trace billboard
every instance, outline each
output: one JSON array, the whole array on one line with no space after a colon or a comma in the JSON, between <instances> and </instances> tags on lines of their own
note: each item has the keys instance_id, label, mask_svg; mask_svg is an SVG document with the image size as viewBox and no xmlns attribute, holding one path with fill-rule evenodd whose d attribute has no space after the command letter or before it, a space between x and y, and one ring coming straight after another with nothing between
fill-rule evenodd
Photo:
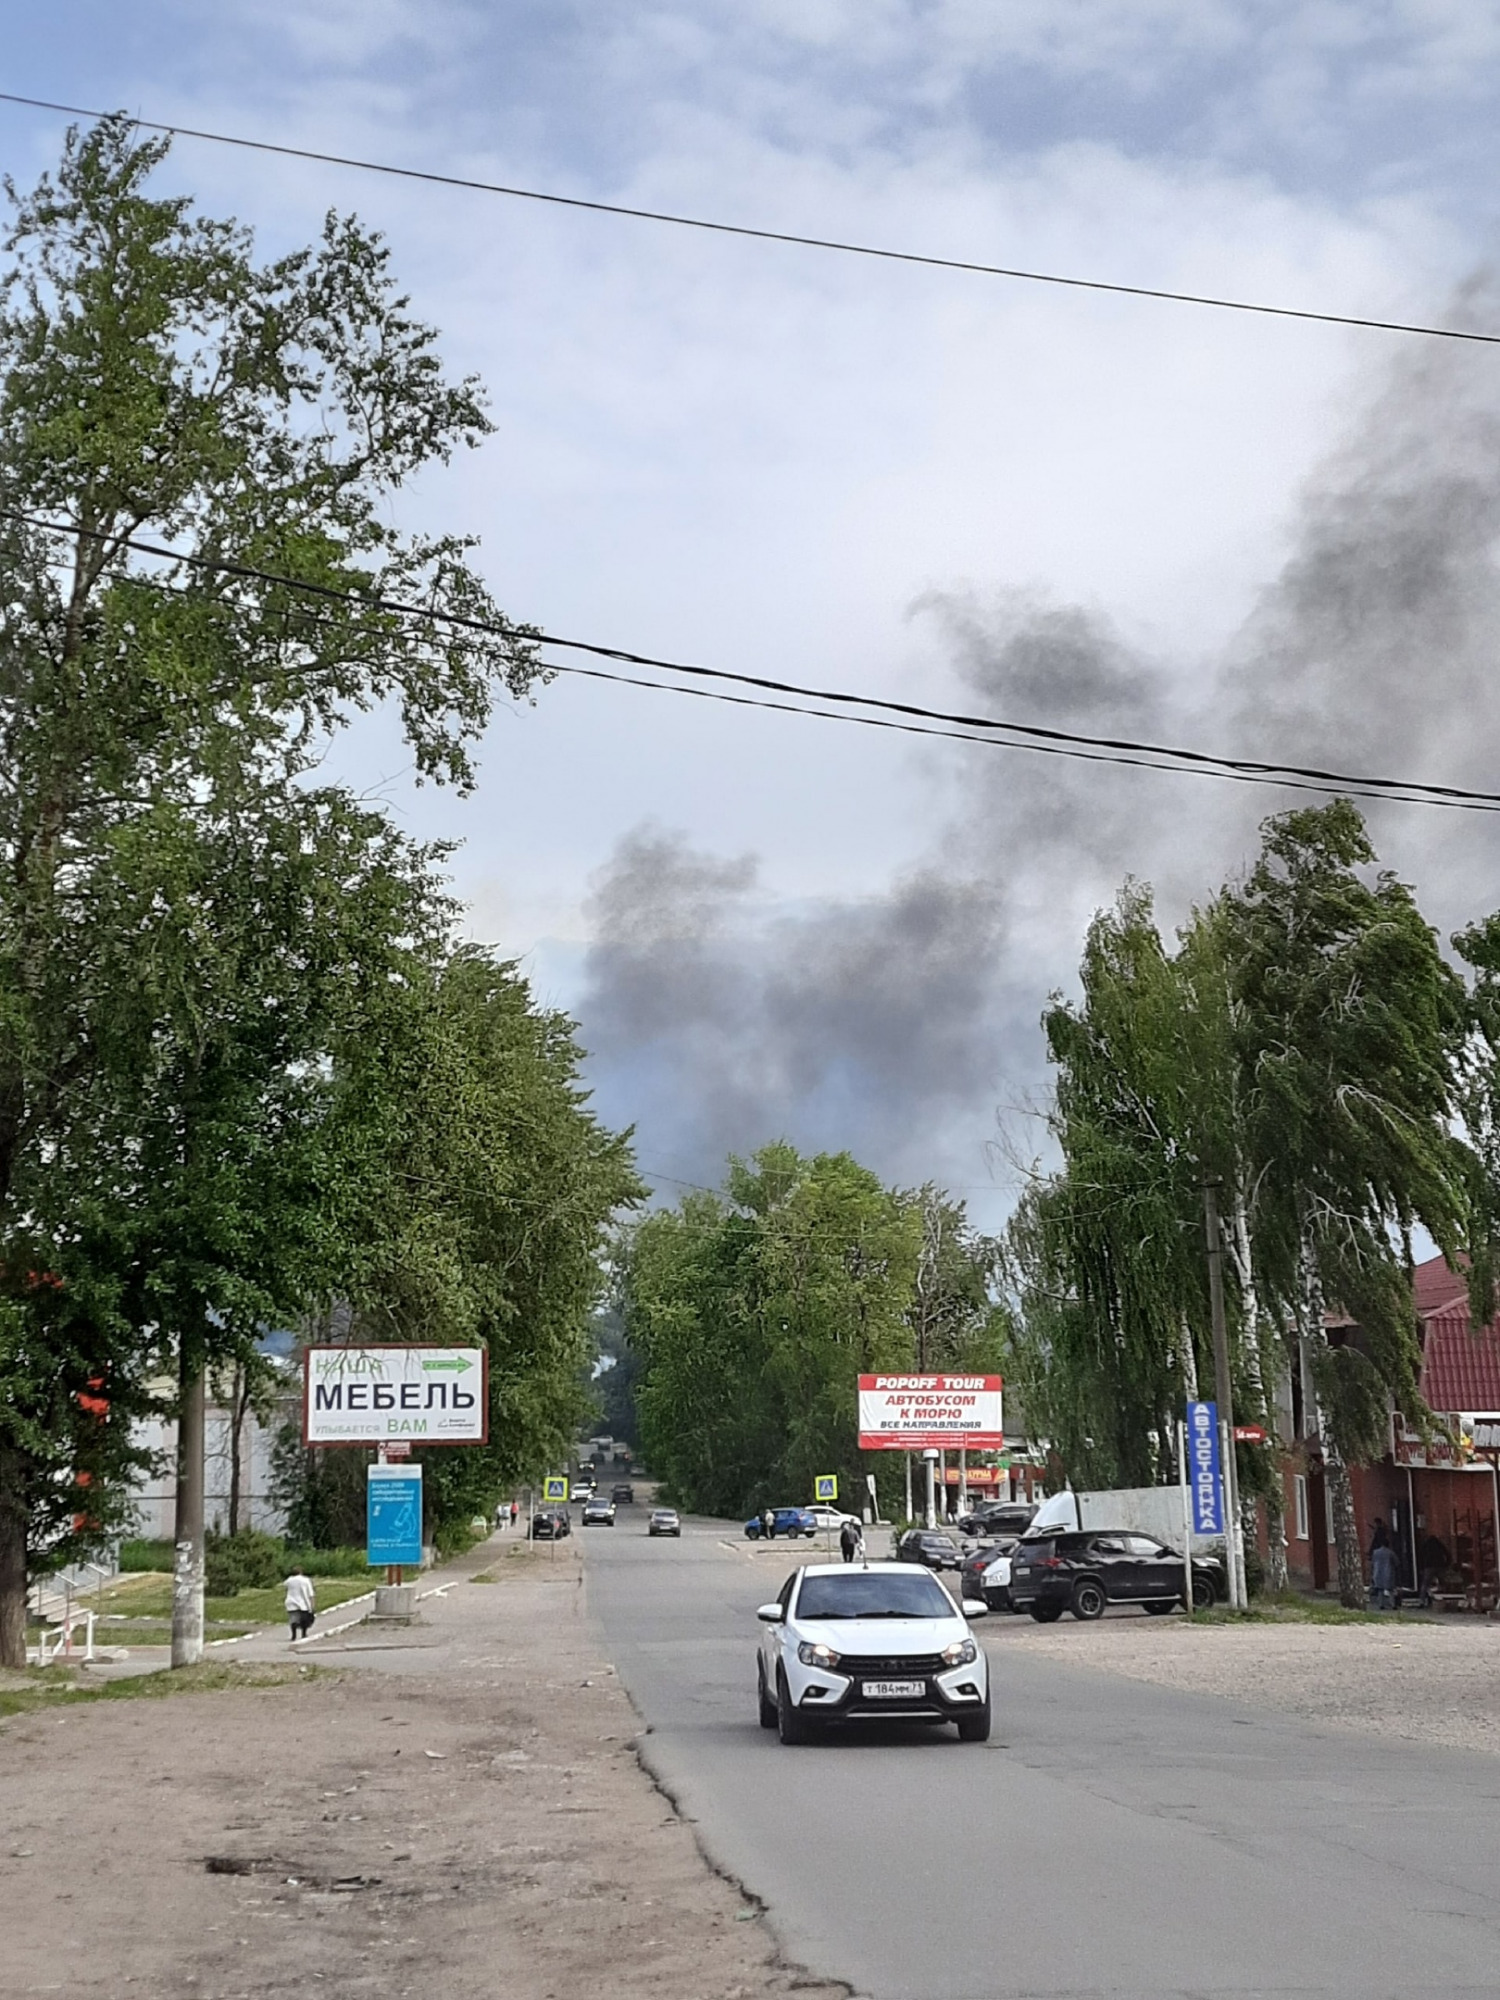
<instances>
[{"instance_id":1,"label":"billboard","mask_svg":"<svg viewBox=\"0 0 1500 2000\"><path fill-rule=\"evenodd\" d=\"M858 1443L861 1450L900 1449L1000 1449L1003 1445L1002 1378L996 1375L871 1375L858 1377Z\"/></svg>"},{"instance_id":2,"label":"billboard","mask_svg":"<svg viewBox=\"0 0 1500 2000\"><path fill-rule=\"evenodd\" d=\"M421 1465L380 1464L367 1467L367 1563L371 1566L394 1565L419 1566L422 1560L423 1487Z\"/></svg>"},{"instance_id":3,"label":"billboard","mask_svg":"<svg viewBox=\"0 0 1500 2000\"><path fill-rule=\"evenodd\" d=\"M359 1445L397 1442L430 1445L485 1443L488 1436L487 1353L485 1349L421 1346L327 1346L307 1348L304 1362L303 1437L307 1445Z\"/></svg>"}]
</instances>

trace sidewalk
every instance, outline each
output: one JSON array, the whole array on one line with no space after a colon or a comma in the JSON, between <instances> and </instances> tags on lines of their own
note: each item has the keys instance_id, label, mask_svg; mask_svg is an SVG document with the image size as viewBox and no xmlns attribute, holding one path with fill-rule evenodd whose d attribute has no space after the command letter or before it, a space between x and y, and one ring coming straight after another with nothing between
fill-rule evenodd
<instances>
[{"instance_id":1,"label":"sidewalk","mask_svg":"<svg viewBox=\"0 0 1500 2000\"><path fill-rule=\"evenodd\" d=\"M310 1672L291 1686L53 1708L0 1724L0 1783L8 1808L0 1855L0 1996L58 1992L84 2000L145 1993L153 2000L275 2000L312 1991L364 2000L445 1993L446 2000L563 2000L583 1992L623 2000L769 2000L793 1988L758 1913L706 1866L688 1828L641 1772L632 1745L639 1724L583 1610L579 1554L565 1545L554 1555L502 1536L423 1582L422 1623L388 1633L354 1625L297 1647L270 1631L217 1656L300 1661Z\"/></svg>"}]
</instances>

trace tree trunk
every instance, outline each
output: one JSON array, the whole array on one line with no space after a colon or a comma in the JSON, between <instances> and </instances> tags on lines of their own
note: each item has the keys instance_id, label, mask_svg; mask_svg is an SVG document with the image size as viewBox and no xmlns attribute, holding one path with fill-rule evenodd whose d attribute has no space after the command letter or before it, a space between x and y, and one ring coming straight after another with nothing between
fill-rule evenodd
<instances>
[{"instance_id":1,"label":"tree trunk","mask_svg":"<svg viewBox=\"0 0 1500 2000\"><path fill-rule=\"evenodd\" d=\"M1186 1400L1192 1402L1198 1401L1198 1378L1195 1347L1192 1332L1184 1315L1180 1330L1180 1351Z\"/></svg>"},{"instance_id":2,"label":"tree trunk","mask_svg":"<svg viewBox=\"0 0 1500 2000\"><path fill-rule=\"evenodd\" d=\"M27 1518L23 1487L23 1456L14 1446L0 1446L0 1669L24 1669L26 1662L26 1536Z\"/></svg>"},{"instance_id":3,"label":"tree trunk","mask_svg":"<svg viewBox=\"0 0 1500 2000\"><path fill-rule=\"evenodd\" d=\"M1347 1466L1337 1440L1332 1437L1316 1386L1316 1368L1306 1365L1304 1398L1307 1408L1304 1425L1321 1458L1331 1500L1341 1605L1349 1609L1364 1609L1366 1597L1358 1529L1355 1518ZM1305 1357L1310 1358L1320 1344L1326 1346L1323 1296L1310 1211L1304 1208L1301 1232L1300 1260L1302 1265L1302 1325L1298 1333Z\"/></svg>"},{"instance_id":4,"label":"tree trunk","mask_svg":"<svg viewBox=\"0 0 1500 2000\"><path fill-rule=\"evenodd\" d=\"M205 1384L202 1364L184 1340L180 1365L177 1492L175 1509L171 1665L175 1668L198 1663L203 1653L204 1603L204 1430Z\"/></svg>"},{"instance_id":5,"label":"tree trunk","mask_svg":"<svg viewBox=\"0 0 1500 2000\"><path fill-rule=\"evenodd\" d=\"M1254 1421L1262 1426L1270 1443L1272 1480L1266 1499L1267 1531L1266 1589L1278 1594L1289 1586L1280 1445L1270 1399L1266 1387L1260 1340L1262 1320L1256 1291L1252 1241L1246 1200L1242 1189L1236 1184L1227 1246L1241 1296L1243 1320L1249 1336L1242 1342L1244 1367ZM1256 1527L1254 1495L1242 1502L1242 1517L1246 1538L1254 1544Z\"/></svg>"},{"instance_id":6,"label":"tree trunk","mask_svg":"<svg viewBox=\"0 0 1500 2000\"><path fill-rule=\"evenodd\" d=\"M238 1533L240 1524L239 1520L242 1478L243 1430L249 1397L249 1371L242 1363L235 1367L231 1380L229 1404L230 1417L229 1438L229 1486L227 1510L227 1530L230 1537Z\"/></svg>"}]
</instances>

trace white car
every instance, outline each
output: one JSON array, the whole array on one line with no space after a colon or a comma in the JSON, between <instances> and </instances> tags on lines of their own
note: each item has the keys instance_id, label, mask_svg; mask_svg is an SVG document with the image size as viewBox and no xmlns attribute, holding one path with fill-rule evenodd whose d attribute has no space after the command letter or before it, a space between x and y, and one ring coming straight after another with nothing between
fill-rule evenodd
<instances>
[{"instance_id":1,"label":"white car","mask_svg":"<svg viewBox=\"0 0 1500 2000\"><path fill-rule=\"evenodd\" d=\"M862 1527L859 1517L842 1511L826 1503L816 1503L803 1510L814 1519L819 1533L831 1532L836 1536L847 1521L858 1527Z\"/></svg>"},{"instance_id":2,"label":"white car","mask_svg":"<svg viewBox=\"0 0 1500 2000\"><path fill-rule=\"evenodd\" d=\"M991 1708L986 1655L969 1632L967 1620L987 1613L981 1601L966 1602L961 1611L931 1572L907 1563L875 1563L857 1566L824 1564L801 1567L788 1579L776 1601L758 1608L763 1627L757 1663L759 1721L788 1745L808 1741L831 1722L881 1717L955 1723L964 1742L985 1742L990 1734Z\"/></svg>"}]
</instances>

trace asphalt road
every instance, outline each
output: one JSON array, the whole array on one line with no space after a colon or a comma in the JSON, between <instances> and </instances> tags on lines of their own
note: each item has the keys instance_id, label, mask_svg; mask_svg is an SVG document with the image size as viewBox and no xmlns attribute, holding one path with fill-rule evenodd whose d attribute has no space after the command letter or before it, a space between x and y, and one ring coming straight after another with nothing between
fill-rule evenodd
<instances>
[{"instance_id":1,"label":"asphalt road","mask_svg":"<svg viewBox=\"0 0 1500 2000\"><path fill-rule=\"evenodd\" d=\"M1021 1621L976 1625L991 1651L996 1729L989 1747L961 1746L951 1732L880 1724L812 1746L785 1747L755 1722L755 1612L811 1545L750 1550L732 1527L688 1520L682 1541L647 1540L644 1521L622 1507L616 1528L583 1531L589 1608L650 1734L647 1759L717 1862L763 1900L791 1958L876 2000L1001 2000L1001 1996L1345 1996L1431 2000L1500 1993L1500 1760L1376 1740L1027 1655Z\"/></svg>"}]
</instances>

